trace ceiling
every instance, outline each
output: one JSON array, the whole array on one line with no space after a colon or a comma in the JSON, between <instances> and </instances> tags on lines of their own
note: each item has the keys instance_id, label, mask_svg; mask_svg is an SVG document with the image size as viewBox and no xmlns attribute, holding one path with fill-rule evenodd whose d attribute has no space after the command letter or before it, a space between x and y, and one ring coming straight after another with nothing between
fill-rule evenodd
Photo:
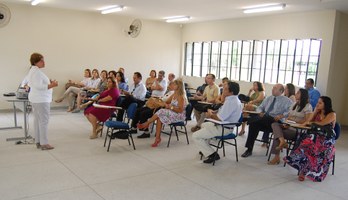
<instances>
[{"instance_id":1,"label":"ceiling","mask_svg":"<svg viewBox=\"0 0 348 200\"><path fill-rule=\"evenodd\" d=\"M193 18L188 23L224 19L266 15L284 13L302 12L329 9L335 9L343 12L348 13L348 0L278 0L280 1L272 0L43 0L43 2L36 6L41 7L47 7L67 9L90 12L101 12L97 9L112 5L122 5L126 7L122 12L114 13L109 15L114 15L125 16L144 19L163 21L163 18L174 16L190 16ZM274 4L275 3L286 3L286 8L282 11L277 11L259 14L245 14L242 12L243 8L257 5L270 4ZM1 0L1 2L6 2L30 5L30 0Z\"/></svg>"}]
</instances>

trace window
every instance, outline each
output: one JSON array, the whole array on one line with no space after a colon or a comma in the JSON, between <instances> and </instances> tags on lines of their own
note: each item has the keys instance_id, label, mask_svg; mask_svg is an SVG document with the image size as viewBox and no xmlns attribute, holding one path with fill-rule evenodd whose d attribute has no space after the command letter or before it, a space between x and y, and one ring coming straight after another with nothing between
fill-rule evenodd
<instances>
[{"instance_id":1,"label":"window","mask_svg":"<svg viewBox=\"0 0 348 200\"><path fill-rule=\"evenodd\" d=\"M316 82L320 55L321 43L320 39L295 39L291 40L253 40L231 41L192 42L185 43L185 53L184 74L188 76L195 76L204 77L208 73L212 73L218 78L222 78L227 77L233 80L246 81L259 81L265 83L292 83L296 85L303 85L306 79L313 78Z\"/></svg>"}]
</instances>

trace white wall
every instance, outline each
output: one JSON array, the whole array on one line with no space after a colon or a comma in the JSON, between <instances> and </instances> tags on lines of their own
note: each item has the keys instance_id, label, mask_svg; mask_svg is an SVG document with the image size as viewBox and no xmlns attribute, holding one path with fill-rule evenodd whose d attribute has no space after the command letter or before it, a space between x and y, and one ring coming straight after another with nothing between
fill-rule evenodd
<instances>
[{"instance_id":1,"label":"white wall","mask_svg":"<svg viewBox=\"0 0 348 200\"><path fill-rule=\"evenodd\" d=\"M347 87L348 89L348 81L347 77L348 73L348 36L348 14L338 13L336 22L335 31L335 35L334 39L331 63L328 86L327 95L335 98L332 98L334 110L336 111L339 122L345 125L348 125L348 108L347 104L348 94Z\"/></svg>"},{"instance_id":2,"label":"white wall","mask_svg":"<svg viewBox=\"0 0 348 200\"><path fill-rule=\"evenodd\" d=\"M37 7L12 4L5 4L10 8L12 15L10 23L5 27L0 29L0 65L2 72L0 94L15 91L30 67L29 58L31 53L40 52L45 56L46 66L45 72L50 78L59 80L60 86L54 92L54 98L63 93L63 85L69 79L79 80L83 76L83 68L94 68L111 70L123 66L126 70L126 75L130 80L134 71L140 71L146 79L150 69L164 69L167 73L172 72L179 76L180 70L181 42L181 29L179 25L152 21L142 20L143 25L140 35L136 38L129 38L124 32L134 19L132 18L118 17L117 14L111 15L102 15L97 13ZM11 105L7 103L1 95L0 110L10 108Z\"/></svg>"}]
</instances>

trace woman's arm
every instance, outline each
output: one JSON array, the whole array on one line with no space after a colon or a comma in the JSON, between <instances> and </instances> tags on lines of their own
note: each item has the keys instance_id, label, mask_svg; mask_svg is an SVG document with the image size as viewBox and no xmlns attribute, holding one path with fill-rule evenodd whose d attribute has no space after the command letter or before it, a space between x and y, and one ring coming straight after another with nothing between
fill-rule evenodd
<instances>
[{"instance_id":1,"label":"woman's arm","mask_svg":"<svg viewBox=\"0 0 348 200\"><path fill-rule=\"evenodd\" d=\"M252 101L253 103L254 104L255 104L259 103L263 101L265 97L265 92L264 91L260 92L260 93L257 99L256 99Z\"/></svg>"},{"instance_id":2,"label":"woman's arm","mask_svg":"<svg viewBox=\"0 0 348 200\"><path fill-rule=\"evenodd\" d=\"M322 126L327 125L331 123L335 124L336 120L336 113L332 112L328 114L328 116L327 114L323 120L316 122L315 123Z\"/></svg>"},{"instance_id":3,"label":"woman's arm","mask_svg":"<svg viewBox=\"0 0 348 200\"><path fill-rule=\"evenodd\" d=\"M101 98L98 99L98 103L107 102L113 99L112 98L109 94L108 96Z\"/></svg>"},{"instance_id":4,"label":"woman's arm","mask_svg":"<svg viewBox=\"0 0 348 200\"><path fill-rule=\"evenodd\" d=\"M175 106L171 106L170 104L166 104L166 108L169 109L173 110L174 112L181 113L183 112L185 108L184 107L184 97L180 97L176 99L178 100L178 105L177 107Z\"/></svg>"}]
</instances>

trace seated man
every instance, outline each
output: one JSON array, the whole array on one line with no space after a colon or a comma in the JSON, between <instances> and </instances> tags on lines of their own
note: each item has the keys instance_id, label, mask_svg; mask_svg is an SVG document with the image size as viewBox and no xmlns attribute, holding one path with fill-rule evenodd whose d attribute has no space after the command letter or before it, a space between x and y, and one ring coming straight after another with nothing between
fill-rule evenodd
<instances>
[{"instance_id":1,"label":"seated man","mask_svg":"<svg viewBox=\"0 0 348 200\"><path fill-rule=\"evenodd\" d=\"M242 155L242 157L247 157L252 155L253 146L260 130L266 132L272 132L271 124L280 120L288 116L289 109L292 105L292 101L287 97L282 95L285 90L283 84L275 84L272 89L272 96L267 97L256 110L256 111L261 113L257 117L249 122L249 131L247 140L245 146L247 149Z\"/></svg>"},{"instance_id":2,"label":"seated man","mask_svg":"<svg viewBox=\"0 0 348 200\"><path fill-rule=\"evenodd\" d=\"M167 89L167 81L163 78L165 78L165 72L162 70L158 72L158 76L157 78L152 85L151 88L152 93L151 96L159 97L163 97Z\"/></svg>"},{"instance_id":3,"label":"seated man","mask_svg":"<svg viewBox=\"0 0 348 200\"><path fill-rule=\"evenodd\" d=\"M314 80L312 78L308 78L310 79L307 79L305 85L305 89L308 90L309 94L310 103L314 111L315 106L316 107L318 100L320 96L320 92L316 89L314 87Z\"/></svg>"},{"instance_id":4,"label":"seated man","mask_svg":"<svg viewBox=\"0 0 348 200\"><path fill-rule=\"evenodd\" d=\"M122 101L121 106L123 108L122 110L118 110L117 115L117 121L123 121L124 110L128 108L131 103L136 103L138 104L138 108L142 107L145 103L145 96L147 91L145 85L141 82L142 78L142 77L141 73L137 72L135 72L133 76L133 79L134 83L130 85L128 92L123 90L122 92L125 96L125 99Z\"/></svg>"},{"instance_id":5,"label":"seated man","mask_svg":"<svg viewBox=\"0 0 348 200\"><path fill-rule=\"evenodd\" d=\"M204 92L202 96L196 97L199 101L202 101L210 103L215 103L215 101L217 98L219 94L219 88L215 82L215 75L213 74L207 74L206 79L206 83L208 84L205 88ZM203 105L199 103L195 104L197 105L193 105L194 107L194 113L196 118L197 124L196 126L192 127L191 131L194 132L200 129L201 128L199 123L200 121L204 121L205 115L205 111L207 110L200 109L208 105Z\"/></svg>"},{"instance_id":6,"label":"seated man","mask_svg":"<svg viewBox=\"0 0 348 200\"><path fill-rule=\"evenodd\" d=\"M243 106L237 96L239 92L240 88L238 83L234 82L229 82L223 86L223 93L225 97L225 101L224 104L217 112L209 109L206 116L215 120L221 121L225 121L233 123L237 123L240 118L242 111ZM213 138L216 136L221 136L222 132L222 127L217 125L216 127L214 123L206 122L202 124L202 128L193 134L192 138L199 148L203 155L208 155L207 159L202 162L207 163L211 163L215 161L220 159L219 155L215 151L209 144L209 139Z\"/></svg>"}]
</instances>

